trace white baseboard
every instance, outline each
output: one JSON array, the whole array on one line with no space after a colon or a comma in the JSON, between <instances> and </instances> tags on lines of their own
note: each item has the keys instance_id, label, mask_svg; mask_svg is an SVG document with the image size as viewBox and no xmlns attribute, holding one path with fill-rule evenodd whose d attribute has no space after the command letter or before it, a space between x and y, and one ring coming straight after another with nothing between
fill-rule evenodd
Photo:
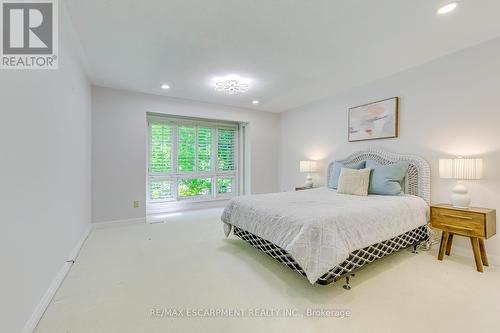
<instances>
[{"instance_id":1,"label":"white baseboard","mask_svg":"<svg viewBox=\"0 0 500 333\"><path fill-rule=\"evenodd\" d=\"M474 259L472 249L469 241L467 237L466 243L456 244L456 242L453 243L452 253L458 254L458 255L471 258L473 261ZM437 250L439 249L441 237L441 232L434 228L431 236L433 243ZM488 260L490 264L496 266L500 266L500 255L495 255L489 254L487 250Z\"/></svg>"},{"instance_id":2,"label":"white baseboard","mask_svg":"<svg viewBox=\"0 0 500 333\"><path fill-rule=\"evenodd\" d=\"M100 222L96 222L92 224L92 228L95 229L102 229L119 226L133 225L134 224L146 223L146 218L144 217L140 217L142 218L138 218L119 220Z\"/></svg>"},{"instance_id":3,"label":"white baseboard","mask_svg":"<svg viewBox=\"0 0 500 333\"><path fill-rule=\"evenodd\" d=\"M471 258L471 260L474 260L472 251L471 247L467 248L468 247L458 246L454 246L452 250L452 254L453 252L459 255ZM490 265L499 266L500 266L500 256L495 255L487 254L488 260ZM440 244L436 245L439 246L439 245Z\"/></svg>"},{"instance_id":4,"label":"white baseboard","mask_svg":"<svg viewBox=\"0 0 500 333\"><path fill-rule=\"evenodd\" d=\"M92 229L90 224L85 230L77 243L74 248L71 252L67 260L63 265L54 278L29 319L26 323L21 333L32 333L35 329L43 315L60 286L64 280L66 276L77 257L82 247L89 235Z\"/></svg>"},{"instance_id":5,"label":"white baseboard","mask_svg":"<svg viewBox=\"0 0 500 333\"><path fill-rule=\"evenodd\" d=\"M158 203L148 204L146 210L148 215L152 215L178 212L195 210L215 208L218 207L225 207L230 199L232 197L228 197L224 198L219 198L215 200L211 200L189 201L190 200L172 202L164 203Z\"/></svg>"},{"instance_id":6,"label":"white baseboard","mask_svg":"<svg viewBox=\"0 0 500 333\"><path fill-rule=\"evenodd\" d=\"M89 236L92 229L92 224L89 224L83 233L81 237L75 246L73 250L70 254L68 261L72 260L75 261L78 256L83 245Z\"/></svg>"}]
</instances>

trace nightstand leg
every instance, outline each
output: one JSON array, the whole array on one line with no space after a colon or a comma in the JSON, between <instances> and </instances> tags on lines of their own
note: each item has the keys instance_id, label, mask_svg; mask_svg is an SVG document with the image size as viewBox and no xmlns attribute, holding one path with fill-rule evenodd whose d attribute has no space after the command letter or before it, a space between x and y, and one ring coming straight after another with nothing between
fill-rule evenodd
<instances>
[{"instance_id":1,"label":"nightstand leg","mask_svg":"<svg viewBox=\"0 0 500 333\"><path fill-rule=\"evenodd\" d=\"M489 266L488 260L486 252L485 244L484 243L484 239L480 238L479 239L479 243L480 251L482 262L484 266Z\"/></svg>"},{"instance_id":2,"label":"nightstand leg","mask_svg":"<svg viewBox=\"0 0 500 333\"><path fill-rule=\"evenodd\" d=\"M483 272L483 266L482 264L480 251L478 238L476 237L470 237L472 247L474 255L477 271L482 272Z\"/></svg>"},{"instance_id":3,"label":"nightstand leg","mask_svg":"<svg viewBox=\"0 0 500 333\"><path fill-rule=\"evenodd\" d=\"M444 255L447 245L447 244L449 233L448 231L443 231L442 234L440 246L438 257L438 260L443 260Z\"/></svg>"},{"instance_id":4,"label":"nightstand leg","mask_svg":"<svg viewBox=\"0 0 500 333\"><path fill-rule=\"evenodd\" d=\"M449 256L451 252L451 250L453 239L453 235L451 232L448 237L447 243L446 250L445 254Z\"/></svg>"}]
</instances>

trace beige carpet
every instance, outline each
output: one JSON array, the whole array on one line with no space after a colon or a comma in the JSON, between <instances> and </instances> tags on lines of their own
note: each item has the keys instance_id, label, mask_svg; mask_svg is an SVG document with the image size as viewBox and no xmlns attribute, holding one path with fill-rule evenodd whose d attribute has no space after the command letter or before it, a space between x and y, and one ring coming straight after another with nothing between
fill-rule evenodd
<instances>
[{"instance_id":1,"label":"beige carpet","mask_svg":"<svg viewBox=\"0 0 500 333\"><path fill-rule=\"evenodd\" d=\"M471 258L454 255L439 263L436 259L436 249L416 255L406 250L381 260L360 271L352 280L352 291L342 289L343 282L327 286L310 285L306 279L233 236L224 239L219 218L221 209L212 209L171 216L165 224L136 225L94 230L85 244L78 259L40 322L36 332L41 333L77 332L94 333L119 332L408 332L500 332L500 270L496 267L486 268L484 274L477 273ZM343 312L321 313L326 317L307 317L308 309L332 309L348 311L350 316L341 318ZM176 314L171 309L183 310L182 317L172 317ZM231 318L221 317L229 314L229 309L233 310ZM221 311L214 317L214 310Z\"/></svg>"}]
</instances>

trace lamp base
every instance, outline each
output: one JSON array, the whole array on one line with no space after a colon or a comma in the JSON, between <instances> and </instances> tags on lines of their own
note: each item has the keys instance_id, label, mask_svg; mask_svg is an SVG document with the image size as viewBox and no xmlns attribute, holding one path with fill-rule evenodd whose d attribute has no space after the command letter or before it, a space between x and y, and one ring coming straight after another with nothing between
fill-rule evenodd
<instances>
[{"instance_id":1,"label":"lamp base","mask_svg":"<svg viewBox=\"0 0 500 333\"><path fill-rule=\"evenodd\" d=\"M469 196L468 190L464 185L458 182L457 183L453 189L453 193L451 196L451 202L453 206L453 207L458 208L467 209L470 207L471 199L470 194Z\"/></svg>"},{"instance_id":2,"label":"lamp base","mask_svg":"<svg viewBox=\"0 0 500 333\"><path fill-rule=\"evenodd\" d=\"M313 187L313 183L312 178L310 174L308 174L306 178L305 187Z\"/></svg>"}]
</instances>

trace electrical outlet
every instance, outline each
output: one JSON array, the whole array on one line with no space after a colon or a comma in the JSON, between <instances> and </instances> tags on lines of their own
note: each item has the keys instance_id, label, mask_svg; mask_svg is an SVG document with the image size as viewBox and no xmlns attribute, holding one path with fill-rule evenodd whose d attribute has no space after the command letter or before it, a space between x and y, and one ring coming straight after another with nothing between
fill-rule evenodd
<instances>
[{"instance_id":1,"label":"electrical outlet","mask_svg":"<svg viewBox=\"0 0 500 333\"><path fill-rule=\"evenodd\" d=\"M140 201L137 200L133 201L133 208L139 208L139 202Z\"/></svg>"}]
</instances>

